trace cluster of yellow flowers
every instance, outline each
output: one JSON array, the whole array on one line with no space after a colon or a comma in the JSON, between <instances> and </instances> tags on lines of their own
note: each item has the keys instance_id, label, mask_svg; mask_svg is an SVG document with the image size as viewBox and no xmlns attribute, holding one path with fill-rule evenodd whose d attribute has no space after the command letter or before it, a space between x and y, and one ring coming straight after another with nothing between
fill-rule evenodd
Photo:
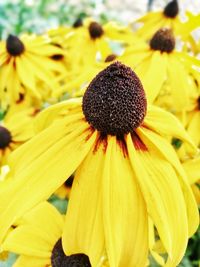
<instances>
[{"instance_id":1,"label":"cluster of yellow flowers","mask_svg":"<svg viewBox=\"0 0 200 267\"><path fill-rule=\"evenodd\" d=\"M200 50L200 43L192 34L195 29L200 26L200 16L186 12L184 21L180 18L178 2L174 0L167 4L163 11L151 12L125 27L113 21L102 25L90 18L75 21L73 27L63 26L49 31L40 36L25 34L19 36L9 35L6 40L0 42L0 103L4 114L0 128L0 157L1 171L0 194L0 258L4 258L7 252L13 252L19 255L13 267L144 267L149 265L149 256L153 257L161 266L176 267L184 256L188 240L195 232L199 224L198 205L200 201L199 181L200 177L200 156L198 152L200 145L200 63L198 57ZM60 194L70 200L65 216L47 201L52 194Z\"/></svg>"}]
</instances>

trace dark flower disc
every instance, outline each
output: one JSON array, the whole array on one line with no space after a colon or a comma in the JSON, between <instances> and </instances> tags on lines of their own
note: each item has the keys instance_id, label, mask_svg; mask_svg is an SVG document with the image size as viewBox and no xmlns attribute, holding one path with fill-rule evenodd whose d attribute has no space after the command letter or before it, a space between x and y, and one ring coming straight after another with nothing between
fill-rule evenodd
<instances>
[{"instance_id":1,"label":"dark flower disc","mask_svg":"<svg viewBox=\"0 0 200 267\"><path fill-rule=\"evenodd\" d=\"M107 56L105 60L105 62L110 62L114 61L117 57L117 55L113 54L111 54Z\"/></svg>"},{"instance_id":2,"label":"dark flower disc","mask_svg":"<svg viewBox=\"0 0 200 267\"><path fill-rule=\"evenodd\" d=\"M24 51L25 49L24 45L20 39L16 36L12 35L9 35L6 41L6 48L8 53L13 56L17 56L21 55Z\"/></svg>"},{"instance_id":3,"label":"dark flower disc","mask_svg":"<svg viewBox=\"0 0 200 267\"><path fill-rule=\"evenodd\" d=\"M197 107L199 111L200 109L200 97L198 97L197 102Z\"/></svg>"},{"instance_id":4,"label":"dark flower disc","mask_svg":"<svg viewBox=\"0 0 200 267\"><path fill-rule=\"evenodd\" d=\"M166 17L171 18L175 18L177 15L179 11L179 8L177 0L173 0L169 2L165 7L163 13Z\"/></svg>"},{"instance_id":5,"label":"dark flower disc","mask_svg":"<svg viewBox=\"0 0 200 267\"><path fill-rule=\"evenodd\" d=\"M90 260L89 262L89 257L86 255L81 253L68 256L65 255L63 250L62 245L61 239L59 239L56 243L52 251L51 259L51 263L52 267L91 267Z\"/></svg>"},{"instance_id":6,"label":"dark flower disc","mask_svg":"<svg viewBox=\"0 0 200 267\"><path fill-rule=\"evenodd\" d=\"M102 27L99 23L95 22L91 22L89 26L89 32L92 39L96 39L101 37L102 36L104 32Z\"/></svg>"},{"instance_id":7,"label":"dark flower disc","mask_svg":"<svg viewBox=\"0 0 200 267\"><path fill-rule=\"evenodd\" d=\"M163 29L158 30L154 35L150 41L150 45L151 49L156 50L160 50L161 52L165 52L169 53L173 51L175 47L175 39L171 30L172 29L165 28L161 28Z\"/></svg>"},{"instance_id":8,"label":"dark flower disc","mask_svg":"<svg viewBox=\"0 0 200 267\"><path fill-rule=\"evenodd\" d=\"M73 23L73 27L76 28L83 26L83 22L81 18L80 18L76 19L77 20Z\"/></svg>"},{"instance_id":9,"label":"dark flower disc","mask_svg":"<svg viewBox=\"0 0 200 267\"><path fill-rule=\"evenodd\" d=\"M70 256L66 256L63 261L63 264L59 267L91 267L90 260L89 262L89 257L87 255L83 254L74 254Z\"/></svg>"},{"instance_id":10,"label":"dark flower disc","mask_svg":"<svg viewBox=\"0 0 200 267\"><path fill-rule=\"evenodd\" d=\"M114 62L96 76L89 85L83 97L82 109L86 119L91 126L105 135L109 135L121 136L130 132L132 132L142 123L146 113L147 103L143 87L139 79L132 69L119 62Z\"/></svg>"},{"instance_id":11,"label":"dark flower disc","mask_svg":"<svg viewBox=\"0 0 200 267\"><path fill-rule=\"evenodd\" d=\"M11 142L12 138L11 134L9 130L2 126L0 126L0 149L4 149L9 146L10 142Z\"/></svg>"},{"instance_id":12,"label":"dark flower disc","mask_svg":"<svg viewBox=\"0 0 200 267\"><path fill-rule=\"evenodd\" d=\"M64 252L62 246L62 242L60 238L56 243L52 251L51 260L52 267L59 267L63 266L61 264L63 261L64 257L66 257L65 253Z\"/></svg>"}]
</instances>

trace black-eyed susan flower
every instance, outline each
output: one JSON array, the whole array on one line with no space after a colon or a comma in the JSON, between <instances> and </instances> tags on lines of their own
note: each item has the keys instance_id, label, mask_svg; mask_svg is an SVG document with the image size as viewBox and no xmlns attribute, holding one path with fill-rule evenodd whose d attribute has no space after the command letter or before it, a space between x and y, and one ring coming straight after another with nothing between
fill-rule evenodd
<instances>
[{"instance_id":1,"label":"black-eyed susan flower","mask_svg":"<svg viewBox=\"0 0 200 267\"><path fill-rule=\"evenodd\" d=\"M175 39L171 30L167 28L164 28L157 31L153 36L149 44L143 43L141 45L129 47L124 53L121 59L133 68L140 77L146 91L147 99L151 102L156 101L157 104L175 113L186 110L190 104L190 97L197 91L197 86L191 74L193 67L199 65L199 61L186 53L177 51L175 48Z\"/></svg>"},{"instance_id":2,"label":"black-eyed susan flower","mask_svg":"<svg viewBox=\"0 0 200 267\"><path fill-rule=\"evenodd\" d=\"M48 197L76 170L68 207L67 216L62 237L63 247L66 255L82 253L88 256L92 266L97 267L102 255L107 256L110 267L121 266L146 266L149 248L148 237L148 218L151 218L165 249L168 254L166 266L177 266L184 254L188 238L196 230L199 221L197 207L189 184L184 171L173 148L168 140L168 136L174 136L190 143L190 139L177 119L172 115L159 108L147 104L143 87L139 79L131 69L119 62L115 62L99 73L91 82L82 98L71 100L58 104L47 109L39 115L37 128L39 132L36 136L13 153L10 162L14 179L3 184L0 189L0 241L3 241L9 229L26 211ZM191 145L191 154L197 150Z\"/></svg>"},{"instance_id":3,"label":"black-eyed susan flower","mask_svg":"<svg viewBox=\"0 0 200 267\"><path fill-rule=\"evenodd\" d=\"M112 52L108 42L103 26L97 22L91 19L87 19L83 21L83 26L76 28L76 30L66 36L65 40L65 44L63 44L64 48L69 52L70 61L74 62L73 63L73 68L74 72L76 69L86 65L86 64L91 65L96 61L97 54L99 53L100 57L104 57Z\"/></svg>"},{"instance_id":4,"label":"black-eyed susan flower","mask_svg":"<svg viewBox=\"0 0 200 267\"><path fill-rule=\"evenodd\" d=\"M65 256L64 252L62 248L61 237L63 230L64 222L64 218L52 205L47 202L42 202L24 215L19 224L14 229L10 231L1 247L2 250L19 254L18 258L12 267L21 267L25 266L34 267L70 267L75 265L72 264L78 264L76 266L89 267L91 266L89 260L87 256L82 254L74 255L69 257Z\"/></svg>"},{"instance_id":5,"label":"black-eyed susan flower","mask_svg":"<svg viewBox=\"0 0 200 267\"><path fill-rule=\"evenodd\" d=\"M4 105L14 103L20 99L20 95L28 94L39 99L44 99L50 92L60 86L55 80L55 75L63 73L66 71L64 66L60 63L55 61L50 57L56 54L63 54L64 52L61 48L51 45L49 39L44 36L24 35L19 38L13 35L9 35L6 41L1 41L0 46L0 95L1 105ZM39 84L44 83L48 89L48 94L47 94L46 90L41 90Z\"/></svg>"},{"instance_id":6,"label":"black-eyed susan flower","mask_svg":"<svg viewBox=\"0 0 200 267\"><path fill-rule=\"evenodd\" d=\"M33 109L26 109L26 110L19 112L15 114L11 113L8 113L3 120L0 125L0 165L6 164L7 162L8 156L9 156L11 152L31 138L34 134L33 125L33 118L35 114Z\"/></svg>"},{"instance_id":7,"label":"black-eyed susan flower","mask_svg":"<svg viewBox=\"0 0 200 267\"><path fill-rule=\"evenodd\" d=\"M142 17L137 20L136 22L142 23L142 26L137 30L136 34L146 40L149 40L154 33L161 28L166 27L171 28L176 34L177 28L178 27L180 27L181 19L180 21L179 12L179 8L178 1L176 0L172 0L165 6L164 10L158 11L153 11L149 12Z\"/></svg>"}]
</instances>

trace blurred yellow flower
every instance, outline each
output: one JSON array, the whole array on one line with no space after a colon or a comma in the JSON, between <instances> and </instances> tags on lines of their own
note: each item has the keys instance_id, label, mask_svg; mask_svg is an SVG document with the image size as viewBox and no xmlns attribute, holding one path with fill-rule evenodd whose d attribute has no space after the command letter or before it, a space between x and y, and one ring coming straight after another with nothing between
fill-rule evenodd
<instances>
[{"instance_id":1,"label":"blurred yellow flower","mask_svg":"<svg viewBox=\"0 0 200 267\"><path fill-rule=\"evenodd\" d=\"M50 43L50 39L44 36L24 35L19 38L17 36L9 35L6 41L1 41L0 46L0 99L1 105L5 107L10 104L14 103L20 99L20 95L24 95L28 94L39 99L43 99L53 90L59 87L59 85L55 80L56 74L63 74L66 70L63 64L54 60L50 57L56 54L62 54L64 53L62 49L51 44ZM48 89L48 93L40 88L37 83L44 83Z\"/></svg>"},{"instance_id":2,"label":"blurred yellow flower","mask_svg":"<svg viewBox=\"0 0 200 267\"><path fill-rule=\"evenodd\" d=\"M34 114L34 109L27 109L25 110L11 115L8 113L3 120L0 125L0 165L8 164L7 163L7 161L9 156L11 152L31 138L34 134L33 125L33 120L35 113Z\"/></svg>"},{"instance_id":3,"label":"blurred yellow flower","mask_svg":"<svg viewBox=\"0 0 200 267\"><path fill-rule=\"evenodd\" d=\"M184 52L180 52L175 49L175 39L171 30L166 28L164 28L159 30L155 33L150 41L150 45L140 41L137 45L128 47L120 59L127 64L132 67L139 76L140 77L146 91L147 98L150 103L154 102L159 105L175 113L187 111L190 104L190 97L196 94L197 86L191 72L197 72L197 70L193 70L194 66L199 67L200 65L200 61Z\"/></svg>"}]
</instances>

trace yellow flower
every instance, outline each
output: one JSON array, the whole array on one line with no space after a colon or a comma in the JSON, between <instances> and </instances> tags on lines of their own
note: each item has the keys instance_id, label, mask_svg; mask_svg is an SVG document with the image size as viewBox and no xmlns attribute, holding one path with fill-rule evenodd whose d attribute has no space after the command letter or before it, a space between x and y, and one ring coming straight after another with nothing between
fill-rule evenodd
<instances>
[{"instance_id":1,"label":"yellow flower","mask_svg":"<svg viewBox=\"0 0 200 267\"><path fill-rule=\"evenodd\" d=\"M34 134L32 122L35 114L33 109L26 109L26 110L10 115L10 113L8 113L5 117L3 121L0 125L0 165L6 164L9 156L11 152L31 138Z\"/></svg>"},{"instance_id":2,"label":"yellow flower","mask_svg":"<svg viewBox=\"0 0 200 267\"><path fill-rule=\"evenodd\" d=\"M77 263L83 261L82 267L86 267L91 265L84 265L84 261L88 263L89 261L86 255L74 255L70 257L65 256L62 248L61 239L64 223L64 218L52 205L47 202L42 202L24 215L20 224L16 226L7 236L1 247L5 251L13 252L20 255L12 267L48 267L59 267L70 266L70 263L77 261Z\"/></svg>"},{"instance_id":3,"label":"yellow flower","mask_svg":"<svg viewBox=\"0 0 200 267\"><path fill-rule=\"evenodd\" d=\"M66 255L81 253L88 255L92 266L96 267L102 256L106 254L110 267L136 266L141 267L146 265L149 247L148 238L148 217L151 217L168 256L166 266L177 266L184 254L189 236L193 234L199 224L198 209L184 170L168 140L168 136L174 136L190 143L190 139L179 122L174 116L159 108L147 104L143 88L140 81L134 72L128 67L116 61L97 75L90 84L82 99L73 99L48 108L38 116L37 135L13 153L10 162L14 179L3 184L0 189L0 241L2 242L11 226L28 210L48 197L76 170L63 235L63 245ZM191 143L191 153L197 152Z\"/></svg>"},{"instance_id":4,"label":"yellow flower","mask_svg":"<svg viewBox=\"0 0 200 267\"><path fill-rule=\"evenodd\" d=\"M73 63L72 69L73 71L80 70L82 66L85 66L86 64L91 65L96 61L97 53L104 57L105 56L111 53L111 50L103 26L96 22L91 19L85 19L83 26L79 27L74 31L70 32L66 37L63 46L69 53L69 61Z\"/></svg>"},{"instance_id":5,"label":"yellow flower","mask_svg":"<svg viewBox=\"0 0 200 267\"><path fill-rule=\"evenodd\" d=\"M197 90L197 86L191 74L192 71L197 72L197 70L193 70L193 66L200 66L200 61L184 52L180 52L175 49L175 40L171 30L164 28L157 31L151 39L150 44L140 43L136 46L130 46L120 58L127 64L131 66L140 77L146 91L147 98L150 103L156 101L156 104L160 104L160 106L164 107L175 113L186 110L190 104L190 96Z\"/></svg>"},{"instance_id":6,"label":"yellow flower","mask_svg":"<svg viewBox=\"0 0 200 267\"><path fill-rule=\"evenodd\" d=\"M50 57L56 54L63 54L62 49L50 44L50 40L44 36L24 35L19 38L17 36L9 35L6 41L2 41L0 44L0 97L2 105L6 106L19 100L20 94L24 95L28 94L39 99L44 99L46 96L46 91L41 90L37 83L44 83L49 90L55 89L60 86L55 80L55 75L60 74L65 72L65 68L62 64L51 59Z\"/></svg>"},{"instance_id":7,"label":"yellow flower","mask_svg":"<svg viewBox=\"0 0 200 267\"><path fill-rule=\"evenodd\" d=\"M142 26L137 30L136 35L146 40L149 40L154 33L161 28L166 27L173 29L176 35L176 33L177 29L181 23L179 15L178 16L179 10L178 1L176 0L171 0L165 7L163 11L153 11L149 12L145 15L132 24L134 25L136 23L142 23Z\"/></svg>"}]
</instances>

